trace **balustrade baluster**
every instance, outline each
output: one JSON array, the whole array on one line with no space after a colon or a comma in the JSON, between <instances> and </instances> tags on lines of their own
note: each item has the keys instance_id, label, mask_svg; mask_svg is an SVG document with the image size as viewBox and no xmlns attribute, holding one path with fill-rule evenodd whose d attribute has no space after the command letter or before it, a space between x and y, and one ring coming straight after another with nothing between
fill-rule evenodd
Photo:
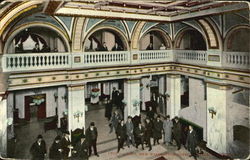
<instances>
[{"instance_id":1,"label":"balustrade baluster","mask_svg":"<svg viewBox=\"0 0 250 160\"><path fill-rule=\"evenodd\" d=\"M19 67L22 68L23 66L23 58L21 57L19 57Z\"/></svg>"}]
</instances>

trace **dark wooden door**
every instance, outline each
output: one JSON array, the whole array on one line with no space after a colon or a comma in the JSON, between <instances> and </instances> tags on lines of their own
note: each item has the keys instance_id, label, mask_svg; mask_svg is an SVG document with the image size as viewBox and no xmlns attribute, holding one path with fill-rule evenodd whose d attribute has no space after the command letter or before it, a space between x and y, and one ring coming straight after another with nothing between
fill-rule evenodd
<instances>
[{"instance_id":1,"label":"dark wooden door","mask_svg":"<svg viewBox=\"0 0 250 160\"><path fill-rule=\"evenodd\" d=\"M32 100L33 99L29 96L25 96L24 99L25 97L25 103L24 101L25 105L25 118L24 116L25 120L30 121L30 115L31 117L30 110L30 103L33 103L31 102Z\"/></svg>"},{"instance_id":2,"label":"dark wooden door","mask_svg":"<svg viewBox=\"0 0 250 160\"><path fill-rule=\"evenodd\" d=\"M43 94L42 97L43 97L45 101L41 103L38 107L37 113L37 117L38 119L42 119L46 118L46 94Z\"/></svg>"}]
</instances>

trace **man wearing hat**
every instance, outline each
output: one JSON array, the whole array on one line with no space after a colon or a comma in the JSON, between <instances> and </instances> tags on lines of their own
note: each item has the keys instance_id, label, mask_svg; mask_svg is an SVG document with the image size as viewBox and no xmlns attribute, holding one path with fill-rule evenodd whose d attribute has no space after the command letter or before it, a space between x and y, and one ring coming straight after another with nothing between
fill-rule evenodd
<instances>
[{"instance_id":1,"label":"man wearing hat","mask_svg":"<svg viewBox=\"0 0 250 160\"><path fill-rule=\"evenodd\" d=\"M65 131L63 135L63 139L62 137L61 142L62 155L63 159L67 159L69 156L70 149L71 149L73 148L71 144L70 137L69 138L70 134L68 131Z\"/></svg>"},{"instance_id":2,"label":"man wearing hat","mask_svg":"<svg viewBox=\"0 0 250 160\"><path fill-rule=\"evenodd\" d=\"M180 129L182 129L181 125L179 121L179 119L180 118L176 117L174 118L175 122L173 126L173 135L175 140L177 144L178 150L180 150L181 146L181 134L182 130Z\"/></svg>"},{"instance_id":3,"label":"man wearing hat","mask_svg":"<svg viewBox=\"0 0 250 160\"><path fill-rule=\"evenodd\" d=\"M32 154L32 159L41 160L43 160L45 158L46 154L46 144L44 140L43 139L42 135L38 135L36 142L34 142L30 149L30 153Z\"/></svg>"},{"instance_id":4,"label":"man wearing hat","mask_svg":"<svg viewBox=\"0 0 250 160\"><path fill-rule=\"evenodd\" d=\"M93 122L91 122L89 127L86 131L86 136L89 146L89 156L91 156L92 152L92 148L91 150L92 146L94 150L94 153L98 158L99 156L97 152L97 148L96 145L98 134L97 128L95 127L95 123Z\"/></svg>"},{"instance_id":5,"label":"man wearing hat","mask_svg":"<svg viewBox=\"0 0 250 160\"><path fill-rule=\"evenodd\" d=\"M50 149L49 156L50 159L61 159L62 157L62 151L60 142L61 138L60 136L57 136L54 141Z\"/></svg>"},{"instance_id":6,"label":"man wearing hat","mask_svg":"<svg viewBox=\"0 0 250 160\"><path fill-rule=\"evenodd\" d=\"M154 122L154 123L153 127L154 126L153 130L154 144L155 146L156 141L159 145L159 140L162 139L163 127L163 122L161 120L159 114Z\"/></svg>"},{"instance_id":7,"label":"man wearing hat","mask_svg":"<svg viewBox=\"0 0 250 160\"><path fill-rule=\"evenodd\" d=\"M81 139L80 140L77 144L75 150L72 152L76 154L75 155L74 157L78 159L84 160L88 160L88 144L86 140L85 135L81 135Z\"/></svg>"}]
</instances>

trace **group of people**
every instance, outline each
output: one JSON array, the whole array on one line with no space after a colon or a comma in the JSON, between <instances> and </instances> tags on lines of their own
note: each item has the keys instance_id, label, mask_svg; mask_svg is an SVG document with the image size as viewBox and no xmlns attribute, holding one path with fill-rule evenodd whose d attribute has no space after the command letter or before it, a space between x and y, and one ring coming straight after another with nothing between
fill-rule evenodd
<instances>
[{"instance_id":1,"label":"group of people","mask_svg":"<svg viewBox=\"0 0 250 160\"><path fill-rule=\"evenodd\" d=\"M155 113L150 106L145 119L141 121L141 117L137 116L133 118L129 116L126 122L124 121L122 115L116 109L110 120L111 124L110 133L112 133L114 129L115 131L118 142L118 146L117 151L119 154L120 149L124 149L124 143L126 143L129 148L131 145L137 148L141 145L143 151L145 144L149 148L148 151L151 151L152 149L151 139L153 139L153 145L160 144L159 140L163 139L163 143L167 145L173 145L174 140L179 151L181 148L183 131L178 116L171 120L169 115L163 118L165 119L162 121L160 116L155 117ZM195 149L197 145L197 140L196 133L190 124L186 140L185 148L187 148L195 159L197 158L196 150Z\"/></svg>"},{"instance_id":2,"label":"group of people","mask_svg":"<svg viewBox=\"0 0 250 160\"><path fill-rule=\"evenodd\" d=\"M106 42L103 42L100 46L99 44L95 50L98 51L108 51L108 46L107 48ZM123 51L124 50L123 47L116 42L115 43L111 50L114 51Z\"/></svg>"},{"instance_id":3,"label":"group of people","mask_svg":"<svg viewBox=\"0 0 250 160\"><path fill-rule=\"evenodd\" d=\"M80 140L77 143L73 145L71 142L70 138L70 134L67 130L63 133L62 137L58 135L55 139L49 150L49 154L48 157L51 159L67 159L71 158L75 159L88 160L92 153L92 147L94 151L94 153L98 158L99 156L97 152L96 141L97 143L98 132L94 122L91 122L89 128L86 130L85 135L83 132L80 136ZM37 139L33 144L30 149L30 152L32 156L32 159L38 160L42 160L46 157L47 157L47 153L46 144L42 136L43 135L38 135Z\"/></svg>"},{"instance_id":4,"label":"group of people","mask_svg":"<svg viewBox=\"0 0 250 160\"><path fill-rule=\"evenodd\" d=\"M149 43L149 44L146 48L146 50L154 50L153 43ZM161 50L165 50L166 48L166 46L162 43L160 47L158 48Z\"/></svg>"},{"instance_id":5,"label":"group of people","mask_svg":"<svg viewBox=\"0 0 250 160\"><path fill-rule=\"evenodd\" d=\"M43 44L41 48L40 49L39 43L36 43L33 49L32 48L32 53L37 53L52 52L58 52L58 49L57 48L53 48L55 49L51 51L50 47L45 43ZM24 44L20 43L16 45L15 50L16 53L21 53L25 51L23 47L23 45Z\"/></svg>"}]
</instances>

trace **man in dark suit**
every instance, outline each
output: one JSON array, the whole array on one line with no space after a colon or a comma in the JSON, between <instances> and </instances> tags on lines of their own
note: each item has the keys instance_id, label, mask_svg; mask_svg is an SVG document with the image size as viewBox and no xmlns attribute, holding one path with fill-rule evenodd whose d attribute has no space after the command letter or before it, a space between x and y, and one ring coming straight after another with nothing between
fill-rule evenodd
<instances>
[{"instance_id":1,"label":"man in dark suit","mask_svg":"<svg viewBox=\"0 0 250 160\"><path fill-rule=\"evenodd\" d=\"M38 135L36 142L34 142L30 149L30 153L32 154L32 159L37 160L43 160L45 157L47 152L46 151L46 144L44 140L43 139L42 135Z\"/></svg>"},{"instance_id":2,"label":"man in dark suit","mask_svg":"<svg viewBox=\"0 0 250 160\"><path fill-rule=\"evenodd\" d=\"M62 157L62 153L61 155L62 151L60 142L61 138L60 136L57 136L54 141L50 149L49 156L50 159L56 159L54 160L61 159Z\"/></svg>"},{"instance_id":3,"label":"man in dark suit","mask_svg":"<svg viewBox=\"0 0 250 160\"><path fill-rule=\"evenodd\" d=\"M137 149L140 144L142 145L142 147L143 151L144 149L144 136L145 130L140 121L139 124L137 128L135 130L136 143L136 147Z\"/></svg>"},{"instance_id":4,"label":"man in dark suit","mask_svg":"<svg viewBox=\"0 0 250 160\"><path fill-rule=\"evenodd\" d=\"M154 138L154 146L156 142L159 144L159 140L162 138L163 130L163 123L160 118L160 116L157 116L156 120L154 122L153 136Z\"/></svg>"},{"instance_id":5,"label":"man in dark suit","mask_svg":"<svg viewBox=\"0 0 250 160\"><path fill-rule=\"evenodd\" d=\"M69 138L70 134L69 131L65 131L63 134L63 136L61 140L61 144L62 154L63 159L68 159L69 157L69 153L72 148L73 148L71 144L70 137Z\"/></svg>"},{"instance_id":6,"label":"man in dark suit","mask_svg":"<svg viewBox=\"0 0 250 160\"><path fill-rule=\"evenodd\" d=\"M179 121L179 118L177 117L176 116L174 120L175 122L173 126L173 135L175 140L177 144L178 150L180 150L181 146L181 136L182 130L180 129L182 129L181 125Z\"/></svg>"},{"instance_id":7,"label":"man in dark suit","mask_svg":"<svg viewBox=\"0 0 250 160\"><path fill-rule=\"evenodd\" d=\"M89 147L85 137L85 135L81 135L81 139L80 140L77 144L74 151L73 151L75 154L75 156L74 156L76 159L87 160L89 159L88 151Z\"/></svg>"},{"instance_id":8,"label":"man in dark suit","mask_svg":"<svg viewBox=\"0 0 250 160\"><path fill-rule=\"evenodd\" d=\"M112 104L115 104L116 102L117 95L117 91L115 87L113 87L112 94L112 98L111 96L112 102Z\"/></svg>"},{"instance_id":9,"label":"man in dark suit","mask_svg":"<svg viewBox=\"0 0 250 160\"><path fill-rule=\"evenodd\" d=\"M152 106L149 106L149 110L147 112L147 117L151 120L149 121L153 121L155 113L152 109Z\"/></svg>"},{"instance_id":10,"label":"man in dark suit","mask_svg":"<svg viewBox=\"0 0 250 160\"><path fill-rule=\"evenodd\" d=\"M124 124L124 120L121 120L121 121L118 126L117 129L117 134L118 144L118 148L117 152L118 154L121 148L124 149L123 146L127 136L126 131L126 125Z\"/></svg>"},{"instance_id":11,"label":"man in dark suit","mask_svg":"<svg viewBox=\"0 0 250 160\"><path fill-rule=\"evenodd\" d=\"M193 126L189 125L189 131L187 137L186 145L188 150L191 154L190 157L193 156L196 160L197 158L196 150L195 150L197 146L197 138L196 133L193 129Z\"/></svg>"},{"instance_id":12,"label":"man in dark suit","mask_svg":"<svg viewBox=\"0 0 250 160\"><path fill-rule=\"evenodd\" d=\"M98 134L97 128L95 127L95 123L93 122L91 122L89 127L86 131L86 135L87 141L89 145L89 156L91 156L92 152L92 146L94 150L94 153L98 158L99 156L97 152L97 148L96 145Z\"/></svg>"},{"instance_id":13,"label":"man in dark suit","mask_svg":"<svg viewBox=\"0 0 250 160\"><path fill-rule=\"evenodd\" d=\"M113 114L110 123L111 121L110 132L108 133L112 133L113 131L113 127L115 129L115 133L116 132L118 124L119 124L122 118L122 117L118 111L119 110L115 110L115 112Z\"/></svg>"},{"instance_id":14,"label":"man in dark suit","mask_svg":"<svg viewBox=\"0 0 250 160\"><path fill-rule=\"evenodd\" d=\"M153 125L149 118L146 118L145 123L145 139L148 146L149 147L149 151L153 150L152 149L151 142L152 133L153 129Z\"/></svg>"}]
</instances>

